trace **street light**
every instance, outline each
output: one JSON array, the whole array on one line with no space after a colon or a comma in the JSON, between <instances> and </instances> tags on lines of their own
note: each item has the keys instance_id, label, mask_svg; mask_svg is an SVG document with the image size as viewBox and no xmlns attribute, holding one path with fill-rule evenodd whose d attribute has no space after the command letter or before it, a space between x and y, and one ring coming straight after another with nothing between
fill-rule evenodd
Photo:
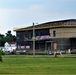
<instances>
[{"instance_id":1,"label":"street light","mask_svg":"<svg viewBox=\"0 0 76 75\"><path fill-rule=\"evenodd\" d=\"M33 56L35 56L35 31L34 22L33 25Z\"/></svg>"}]
</instances>

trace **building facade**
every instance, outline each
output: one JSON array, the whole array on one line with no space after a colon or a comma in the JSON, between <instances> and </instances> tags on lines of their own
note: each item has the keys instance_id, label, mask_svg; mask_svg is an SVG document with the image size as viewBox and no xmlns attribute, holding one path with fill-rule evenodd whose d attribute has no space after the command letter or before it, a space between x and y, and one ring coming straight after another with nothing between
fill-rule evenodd
<instances>
[{"instance_id":1,"label":"building facade","mask_svg":"<svg viewBox=\"0 0 76 75\"><path fill-rule=\"evenodd\" d=\"M3 51L9 52L13 52L13 50L16 50L16 42L5 42L4 46Z\"/></svg>"},{"instance_id":2,"label":"building facade","mask_svg":"<svg viewBox=\"0 0 76 75\"><path fill-rule=\"evenodd\" d=\"M35 47L36 51L46 51L50 48L51 51L58 50L62 50L75 49L76 47L76 19L70 19L66 20L63 20L50 22L39 24L34 26L35 36ZM21 28L13 30L16 31L17 41L17 49L25 49L31 51L33 50L33 26L28 26L30 27Z\"/></svg>"}]
</instances>

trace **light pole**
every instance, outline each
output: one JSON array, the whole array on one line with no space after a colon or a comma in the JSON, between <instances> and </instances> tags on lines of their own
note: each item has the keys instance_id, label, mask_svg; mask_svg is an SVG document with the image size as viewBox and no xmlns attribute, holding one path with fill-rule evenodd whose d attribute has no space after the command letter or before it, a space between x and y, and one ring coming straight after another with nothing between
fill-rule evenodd
<instances>
[{"instance_id":1,"label":"light pole","mask_svg":"<svg viewBox=\"0 0 76 75\"><path fill-rule=\"evenodd\" d=\"M35 56L35 31L34 22L33 25L33 56Z\"/></svg>"}]
</instances>

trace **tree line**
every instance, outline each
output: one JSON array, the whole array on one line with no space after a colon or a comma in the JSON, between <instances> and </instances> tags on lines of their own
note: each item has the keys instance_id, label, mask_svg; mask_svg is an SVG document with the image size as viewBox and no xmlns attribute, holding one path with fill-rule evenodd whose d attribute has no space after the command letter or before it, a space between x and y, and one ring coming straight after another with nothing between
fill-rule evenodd
<instances>
[{"instance_id":1,"label":"tree line","mask_svg":"<svg viewBox=\"0 0 76 75\"><path fill-rule=\"evenodd\" d=\"M16 42L16 36L14 35L12 35L11 31L7 31L7 34L6 32L4 36L4 34L0 34L0 46L4 46L5 42Z\"/></svg>"}]
</instances>

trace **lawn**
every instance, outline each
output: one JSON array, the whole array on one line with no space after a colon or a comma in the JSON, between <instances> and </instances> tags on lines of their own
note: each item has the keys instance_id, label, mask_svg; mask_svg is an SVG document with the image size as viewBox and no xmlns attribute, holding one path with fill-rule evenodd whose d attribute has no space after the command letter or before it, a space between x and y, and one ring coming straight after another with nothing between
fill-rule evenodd
<instances>
[{"instance_id":1,"label":"lawn","mask_svg":"<svg viewBox=\"0 0 76 75\"><path fill-rule=\"evenodd\" d=\"M48 56L37 56L37 57L22 55L23 56L18 55L14 56L7 55L9 56L3 56L3 62L0 62L0 75L76 75L76 58L74 57L60 57L56 58Z\"/></svg>"}]
</instances>

